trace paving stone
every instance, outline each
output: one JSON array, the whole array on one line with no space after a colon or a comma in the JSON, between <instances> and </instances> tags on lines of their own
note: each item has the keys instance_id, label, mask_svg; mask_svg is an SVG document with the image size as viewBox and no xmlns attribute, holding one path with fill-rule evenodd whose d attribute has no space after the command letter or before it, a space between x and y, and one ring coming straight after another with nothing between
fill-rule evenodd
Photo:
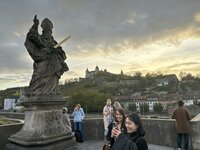
<instances>
[{"instance_id":1,"label":"paving stone","mask_svg":"<svg viewBox=\"0 0 200 150\"><path fill-rule=\"evenodd\" d=\"M103 144L104 146L104 141L96 140L90 140L86 141L82 143L78 143L78 150L102 150ZM174 148L165 146L158 145L152 144L147 145L149 146L149 150L174 150Z\"/></svg>"}]
</instances>

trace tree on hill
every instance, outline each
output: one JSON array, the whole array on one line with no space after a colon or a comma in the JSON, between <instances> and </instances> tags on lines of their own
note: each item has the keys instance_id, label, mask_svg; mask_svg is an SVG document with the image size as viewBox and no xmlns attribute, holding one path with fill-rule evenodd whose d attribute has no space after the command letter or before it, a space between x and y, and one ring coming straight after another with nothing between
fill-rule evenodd
<instances>
[{"instance_id":1,"label":"tree on hill","mask_svg":"<svg viewBox=\"0 0 200 150\"><path fill-rule=\"evenodd\" d=\"M149 112L149 105L146 103L142 103L140 106L140 113L145 114L148 112Z\"/></svg>"},{"instance_id":2,"label":"tree on hill","mask_svg":"<svg viewBox=\"0 0 200 150\"><path fill-rule=\"evenodd\" d=\"M141 80L142 78L142 73L138 71L136 73L135 71L133 78L137 80Z\"/></svg>"},{"instance_id":3,"label":"tree on hill","mask_svg":"<svg viewBox=\"0 0 200 150\"><path fill-rule=\"evenodd\" d=\"M184 74L186 75L182 76L182 80L194 80L195 78L191 73L187 73L189 74Z\"/></svg>"},{"instance_id":4,"label":"tree on hill","mask_svg":"<svg viewBox=\"0 0 200 150\"><path fill-rule=\"evenodd\" d=\"M134 103L130 103L128 106L128 110L131 111L136 112L136 104Z\"/></svg>"},{"instance_id":5,"label":"tree on hill","mask_svg":"<svg viewBox=\"0 0 200 150\"><path fill-rule=\"evenodd\" d=\"M110 99L111 97L102 93L100 93L96 91L82 91L84 92L79 92L74 94L74 96L73 94L68 102L68 109L72 112L76 104L81 104L82 108L84 109L86 113L89 112L102 112L103 108L106 103L106 99L109 97Z\"/></svg>"},{"instance_id":6,"label":"tree on hill","mask_svg":"<svg viewBox=\"0 0 200 150\"><path fill-rule=\"evenodd\" d=\"M162 112L163 108L162 104L160 103L156 103L153 105L153 109L154 111L160 113L158 112Z\"/></svg>"}]
</instances>

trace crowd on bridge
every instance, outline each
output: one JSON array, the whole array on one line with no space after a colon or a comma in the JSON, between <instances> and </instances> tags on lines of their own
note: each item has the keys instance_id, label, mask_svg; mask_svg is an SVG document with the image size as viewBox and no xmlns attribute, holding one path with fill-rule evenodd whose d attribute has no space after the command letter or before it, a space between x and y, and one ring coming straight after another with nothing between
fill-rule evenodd
<instances>
[{"instance_id":1,"label":"crowd on bridge","mask_svg":"<svg viewBox=\"0 0 200 150\"><path fill-rule=\"evenodd\" d=\"M142 121L140 117L137 113L126 114L124 109L117 100L112 104L111 99L107 99L106 104L103 109L104 136L105 143L103 146L103 150L148 150L148 146L147 142L145 138L145 131L143 127ZM183 101L178 101L178 107L173 111L172 115L172 119L176 119L177 139L177 150L181 150L181 142L182 136L184 139L184 150L188 150L189 137L190 131L189 121L191 118L188 110L184 108L184 104ZM83 122L85 115L84 111L80 104L77 104L74 109L72 114L73 118L73 128L76 138L77 142L83 143ZM73 129L71 127L70 120L68 115L66 116L67 109L65 107L63 110L63 119L66 125L69 129Z\"/></svg>"}]
</instances>

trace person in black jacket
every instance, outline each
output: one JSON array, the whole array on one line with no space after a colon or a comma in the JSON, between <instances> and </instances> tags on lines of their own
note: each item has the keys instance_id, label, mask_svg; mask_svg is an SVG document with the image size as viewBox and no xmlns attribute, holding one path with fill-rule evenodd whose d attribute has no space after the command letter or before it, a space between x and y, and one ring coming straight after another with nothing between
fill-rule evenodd
<instances>
[{"instance_id":1,"label":"person in black jacket","mask_svg":"<svg viewBox=\"0 0 200 150\"><path fill-rule=\"evenodd\" d=\"M113 145L111 149L112 150L148 150L148 146L146 141L144 137L145 133L145 131L144 131L140 117L135 113L131 113L133 114L127 116L125 124L127 130L127 134L122 133L121 131L115 128L111 131L115 138L116 136L116 141Z\"/></svg>"},{"instance_id":2,"label":"person in black jacket","mask_svg":"<svg viewBox=\"0 0 200 150\"><path fill-rule=\"evenodd\" d=\"M120 107L116 109L114 113L114 121L109 124L108 128L108 132L107 137L106 135L107 140L111 146L111 148L114 143L116 139L112 133L112 129L115 128L120 129L121 132L126 134L126 130L125 123L126 115L124 109L121 107Z\"/></svg>"}]
</instances>

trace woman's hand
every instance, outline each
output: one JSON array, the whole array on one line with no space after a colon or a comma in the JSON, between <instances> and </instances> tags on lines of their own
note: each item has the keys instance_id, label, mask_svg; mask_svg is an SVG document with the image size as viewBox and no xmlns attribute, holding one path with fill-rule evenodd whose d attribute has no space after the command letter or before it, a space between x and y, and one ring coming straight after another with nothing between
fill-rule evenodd
<instances>
[{"instance_id":1,"label":"woman's hand","mask_svg":"<svg viewBox=\"0 0 200 150\"><path fill-rule=\"evenodd\" d=\"M121 134L121 130L120 130L117 128L113 128L112 130L111 137L116 137L116 138Z\"/></svg>"}]
</instances>

